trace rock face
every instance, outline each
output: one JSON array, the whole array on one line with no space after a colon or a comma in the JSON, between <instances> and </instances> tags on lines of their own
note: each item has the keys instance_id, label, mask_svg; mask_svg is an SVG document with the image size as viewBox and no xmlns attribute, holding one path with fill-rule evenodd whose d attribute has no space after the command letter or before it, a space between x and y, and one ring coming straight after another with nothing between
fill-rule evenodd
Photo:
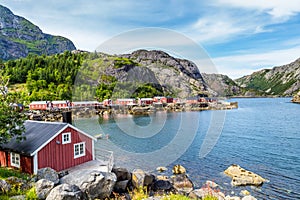
<instances>
[{"instance_id":1,"label":"rock face","mask_svg":"<svg viewBox=\"0 0 300 200\"><path fill-rule=\"evenodd\" d=\"M289 64L277 67L270 69L266 69L255 72L252 74L235 80L238 85L247 89L252 89L259 90L267 94L272 95L279 95L288 96L293 94L300 89L300 58L295 61Z\"/></svg>"},{"instance_id":2,"label":"rock face","mask_svg":"<svg viewBox=\"0 0 300 200\"><path fill-rule=\"evenodd\" d=\"M293 103L300 103L300 91L295 95L294 96L292 100Z\"/></svg>"},{"instance_id":3,"label":"rock face","mask_svg":"<svg viewBox=\"0 0 300 200\"><path fill-rule=\"evenodd\" d=\"M40 199L47 199L45 198L49 195L50 191L54 188L54 183L51 181L44 179L42 179L36 182L36 192L39 200Z\"/></svg>"},{"instance_id":4,"label":"rock face","mask_svg":"<svg viewBox=\"0 0 300 200\"><path fill-rule=\"evenodd\" d=\"M190 61L182 59L175 58L162 51L158 51L154 50L150 51L144 50L138 50L126 56L134 60L140 64L140 65L145 66L150 69L154 73L156 78L166 93L176 93L178 97L186 97L196 95L205 91L209 91L212 93L214 92L208 87L200 73L200 72L196 65Z\"/></svg>"},{"instance_id":5,"label":"rock face","mask_svg":"<svg viewBox=\"0 0 300 200\"><path fill-rule=\"evenodd\" d=\"M204 80L210 88L216 92L217 92L217 95L222 97L229 96L233 96L242 95L243 91L242 90L237 84L237 83L226 75L218 74L209 74L203 73L201 74Z\"/></svg>"},{"instance_id":6,"label":"rock face","mask_svg":"<svg viewBox=\"0 0 300 200\"><path fill-rule=\"evenodd\" d=\"M232 178L232 180L231 184L235 186L242 186L251 185L258 186L263 184L266 180L260 176L252 172L246 170L242 168L238 165L231 165L231 166L227 168L224 172L224 173Z\"/></svg>"},{"instance_id":7,"label":"rock face","mask_svg":"<svg viewBox=\"0 0 300 200\"><path fill-rule=\"evenodd\" d=\"M37 178L38 180L45 179L49 181L51 181L55 184L58 184L59 182L59 178L58 174L54 169L47 167L48 168L43 168L38 170L37 174Z\"/></svg>"},{"instance_id":8,"label":"rock face","mask_svg":"<svg viewBox=\"0 0 300 200\"><path fill-rule=\"evenodd\" d=\"M98 198L103 199L108 198L112 191L117 180L116 174L112 173L105 173L93 170L82 170L68 175L67 175L62 178L61 179L61 183L65 183L71 185L75 185L79 187L81 191L87 194L90 199L93 199Z\"/></svg>"},{"instance_id":9,"label":"rock face","mask_svg":"<svg viewBox=\"0 0 300 200\"><path fill-rule=\"evenodd\" d=\"M43 33L38 27L22 17L14 15L9 9L5 7L0 5L0 58L4 60L14 59L27 56L29 53L40 54L38 55L44 54L48 55L53 54L64 52L66 50L75 50L74 44L69 40L63 37L58 36L54 36L47 34Z\"/></svg>"},{"instance_id":10,"label":"rock face","mask_svg":"<svg viewBox=\"0 0 300 200\"><path fill-rule=\"evenodd\" d=\"M46 200L84 200L88 199L84 193L80 190L78 186L66 184L62 184L55 187L55 188L51 190L50 194L47 196Z\"/></svg>"}]
</instances>

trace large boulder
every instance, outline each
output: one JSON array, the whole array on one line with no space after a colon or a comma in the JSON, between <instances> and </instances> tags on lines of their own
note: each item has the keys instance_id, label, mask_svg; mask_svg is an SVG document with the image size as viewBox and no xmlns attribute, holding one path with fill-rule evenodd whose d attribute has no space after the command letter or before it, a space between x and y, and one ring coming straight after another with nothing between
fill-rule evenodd
<instances>
[{"instance_id":1,"label":"large boulder","mask_svg":"<svg viewBox=\"0 0 300 200\"><path fill-rule=\"evenodd\" d=\"M185 174L181 174L179 175L178 175L171 177L171 182L173 186L178 192L178 193L183 194L187 194L193 191L194 187L192 182Z\"/></svg>"},{"instance_id":2,"label":"large boulder","mask_svg":"<svg viewBox=\"0 0 300 200\"><path fill-rule=\"evenodd\" d=\"M41 180L37 181L35 185L36 185L36 192L39 200L40 199L47 199L45 198L49 195L50 191L54 188L54 182L44 179L39 179Z\"/></svg>"},{"instance_id":3,"label":"large boulder","mask_svg":"<svg viewBox=\"0 0 300 200\"><path fill-rule=\"evenodd\" d=\"M106 173L95 170L81 170L79 171L70 173L62 178L61 179L61 183L73 184L78 186L81 190L82 191L86 193L90 199L100 198L101 199L108 198L110 195L113 189L117 179L116 175L113 173Z\"/></svg>"},{"instance_id":4,"label":"large boulder","mask_svg":"<svg viewBox=\"0 0 300 200\"><path fill-rule=\"evenodd\" d=\"M146 173L143 170L139 169L134 169L132 173L132 183L135 188L139 188L144 186L144 182Z\"/></svg>"},{"instance_id":5,"label":"large boulder","mask_svg":"<svg viewBox=\"0 0 300 200\"><path fill-rule=\"evenodd\" d=\"M116 174L117 180L118 181L131 180L131 173L125 168L114 168L113 167L112 172Z\"/></svg>"},{"instance_id":6,"label":"large boulder","mask_svg":"<svg viewBox=\"0 0 300 200\"><path fill-rule=\"evenodd\" d=\"M263 184L266 180L260 176L252 172L246 170L242 168L238 165L231 165L231 166L227 168L224 172L224 173L232 178L231 184L235 186L242 186L251 185L258 186Z\"/></svg>"},{"instance_id":7,"label":"large boulder","mask_svg":"<svg viewBox=\"0 0 300 200\"><path fill-rule=\"evenodd\" d=\"M61 184L52 189L48 196L47 196L46 200L84 200L88 199L86 196L86 194L82 192L78 186L74 185L65 184Z\"/></svg>"},{"instance_id":8,"label":"large boulder","mask_svg":"<svg viewBox=\"0 0 300 200\"><path fill-rule=\"evenodd\" d=\"M173 187L171 183L169 182L171 181L162 180L158 180L154 182L153 186L153 190L156 191L169 191L173 189Z\"/></svg>"},{"instance_id":9,"label":"large boulder","mask_svg":"<svg viewBox=\"0 0 300 200\"><path fill-rule=\"evenodd\" d=\"M127 189L129 181L130 180L122 180L124 181L120 181L116 182L115 187L114 185L113 191L119 193L123 193L128 192Z\"/></svg>"},{"instance_id":10,"label":"large boulder","mask_svg":"<svg viewBox=\"0 0 300 200\"><path fill-rule=\"evenodd\" d=\"M59 178L58 174L54 169L47 167L48 168L43 168L38 170L37 175L37 180L45 179L53 182L55 185L59 183Z\"/></svg>"},{"instance_id":11,"label":"large boulder","mask_svg":"<svg viewBox=\"0 0 300 200\"><path fill-rule=\"evenodd\" d=\"M203 199L207 196L211 196L215 197L219 200L225 200L225 195L221 192L216 191L211 189L212 188L204 187L206 188L197 189L193 190L189 195L190 198L195 199Z\"/></svg>"}]
</instances>

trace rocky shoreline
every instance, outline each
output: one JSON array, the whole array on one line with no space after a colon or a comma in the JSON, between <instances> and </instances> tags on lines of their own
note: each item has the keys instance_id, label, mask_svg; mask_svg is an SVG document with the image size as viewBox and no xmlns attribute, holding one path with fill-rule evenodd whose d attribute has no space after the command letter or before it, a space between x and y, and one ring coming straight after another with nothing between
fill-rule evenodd
<instances>
[{"instance_id":1,"label":"rocky shoreline","mask_svg":"<svg viewBox=\"0 0 300 200\"><path fill-rule=\"evenodd\" d=\"M293 98L291 101L294 103L300 103L300 90Z\"/></svg>"},{"instance_id":2,"label":"rocky shoreline","mask_svg":"<svg viewBox=\"0 0 300 200\"><path fill-rule=\"evenodd\" d=\"M25 112L26 117L30 120L45 121L63 121L63 112L71 112L73 118L90 118L95 116L99 116L105 118L119 114L138 115L145 115L152 114L156 112L162 112L160 111L171 112L177 112L194 111L217 110L221 110L238 109L238 102L224 102L222 103L218 103L210 104L207 106L203 106L203 104L193 104L189 105L177 104L170 104L162 106L137 106L133 107L117 106L111 107L91 108L91 107L71 109L51 110L30 110Z\"/></svg>"},{"instance_id":3,"label":"rocky shoreline","mask_svg":"<svg viewBox=\"0 0 300 200\"><path fill-rule=\"evenodd\" d=\"M172 170L173 175L169 177L146 172L141 169L135 169L131 172L125 168L119 167L114 167L111 172L104 172L97 169L84 169L69 173L67 171L59 173L50 168L39 169L37 175L32 178L30 182L27 183L22 180L17 180L17 178L12 178L18 183L21 188L28 188L35 186L38 199L55 200L82 199L82 200L95 199L122 199L127 200L136 199L137 195L144 197L139 199L157 200L162 199L169 195L181 195L191 199L202 199L206 198L222 200L256 200L256 198L250 195L250 192L246 190L241 190L239 196L235 196L225 195L221 190L222 188L215 182L208 180L204 183L201 188L195 188L194 184L187 174L185 168L180 165L175 165ZM247 185L259 186L263 184L266 180L258 175L244 169L237 165L232 165L223 172L232 178L232 186ZM1 180L0 191L7 191L11 186L5 180ZM159 173L168 169L164 167L159 167L155 170ZM24 199L26 198L18 195L17 199Z\"/></svg>"}]
</instances>

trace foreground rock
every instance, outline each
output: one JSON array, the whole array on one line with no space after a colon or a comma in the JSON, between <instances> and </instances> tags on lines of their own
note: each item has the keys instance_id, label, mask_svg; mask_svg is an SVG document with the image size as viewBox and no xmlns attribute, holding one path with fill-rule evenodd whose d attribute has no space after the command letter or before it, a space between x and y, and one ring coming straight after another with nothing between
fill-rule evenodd
<instances>
[{"instance_id":1,"label":"foreground rock","mask_svg":"<svg viewBox=\"0 0 300 200\"><path fill-rule=\"evenodd\" d=\"M99 171L93 170L83 170L67 175L61 179L61 183L66 183L70 185L74 185L78 186L81 191L87 194L89 199L93 199L97 198L102 199L109 198L110 195L114 187L117 180L116 174L112 173L104 173Z\"/></svg>"},{"instance_id":2,"label":"foreground rock","mask_svg":"<svg viewBox=\"0 0 300 200\"><path fill-rule=\"evenodd\" d=\"M225 195L221 192L215 191L209 188L200 188L202 189L197 189L192 191L189 195L190 198L195 199L202 199L206 197L207 196L211 196L215 197L219 200L225 200Z\"/></svg>"},{"instance_id":3,"label":"foreground rock","mask_svg":"<svg viewBox=\"0 0 300 200\"><path fill-rule=\"evenodd\" d=\"M183 194L189 194L194 188L192 181L184 174L179 174L181 175L177 175L171 178L171 182L173 186L176 190L178 193Z\"/></svg>"},{"instance_id":4,"label":"foreground rock","mask_svg":"<svg viewBox=\"0 0 300 200\"><path fill-rule=\"evenodd\" d=\"M84 200L88 199L85 194L81 191L79 187L75 185L63 184L56 186L55 188L51 190L50 194L47 196L46 200Z\"/></svg>"},{"instance_id":5,"label":"foreground rock","mask_svg":"<svg viewBox=\"0 0 300 200\"><path fill-rule=\"evenodd\" d=\"M224 173L232 178L231 184L235 186L243 186L250 185L259 186L263 184L266 180L260 176L252 172L246 170L242 168L238 165L231 165L231 166L227 168L224 172Z\"/></svg>"},{"instance_id":6,"label":"foreground rock","mask_svg":"<svg viewBox=\"0 0 300 200\"><path fill-rule=\"evenodd\" d=\"M36 182L36 193L38 197L38 199L47 199L45 198L49 195L50 191L54 188L54 182L44 179L42 179Z\"/></svg>"},{"instance_id":7,"label":"foreground rock","mask_svg":"<svg viewBox=\"0 0 300 200\"><path fill-rule=\"evenodd\" d=\"M53 182L55 185L59 183L59 178L58 174L54 169L47 167L48 168L43 168L38 170L37 175L37 180L45 179Z\"/></svg>"}]
</instances>

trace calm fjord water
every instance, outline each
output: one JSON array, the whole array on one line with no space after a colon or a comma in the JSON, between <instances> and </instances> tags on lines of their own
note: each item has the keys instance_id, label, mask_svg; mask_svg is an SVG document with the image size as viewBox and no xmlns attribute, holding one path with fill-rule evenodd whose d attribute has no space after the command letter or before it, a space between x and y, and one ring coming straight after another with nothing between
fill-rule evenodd
<instances>
[{"instance_id":1,"label":"calm fjord water","mask_svg":"<svg viewBox=\"0 0 300 200\"><path fill-rule=\"evenodd\" d=\"M130 153L139 153L143 154L161 149L169 145L176 135L183 118L200 118L194 122L199 124L197 132L192 142L185 152L176 152L181 155L178 159L167 166L170 169L166 172L167 176L171 174L171 169L174 164L181 164L186 168L190 177L198 188L207 180L213 180L221 186L221 190L230 195L233 191L237 196L242 189L246 189L250 191L252 195L259 199L300 199L300 105L290 103L290 98L257 98L253 99L232 99L229 101L239 101L239 109L226 111L226 115L223 130L213 150L204 158L199 159L199 151L210 122L211 116L214 111L171 113L166 114L166 120L160 131L150 137L144 138L129 137L119 128L118 123L126 123L126 118L128 117L141 127L146 126L150 123L157 123L161 126L158 121L147 116L134 117L130 116L122 116L123 120L119 120L117 124L114 119L100 120L100 125L97 119L92 119L76 120L75 125L84 130L94 135L102 132L110 135L109 140L99 140L96 145L103 148L115 150L115 159L117 165L131 169L140 167L142 163L152 162L148 158L142 159L135 159ZM226 176L222 173L230 164L238 164L242 167L254 172L269 180L261 187L232 187L230 184L231 179ZM175 153L176 149L172 152L166 152L160 157L167 159L169 155ZM117 151L111 147L112 143L119 148L127 151ZM130 123L127 130L138 131L134 128L130 129ZM162 163L154 163L159 167ZM158 112L154 117L160 117ZM145 170L155 171L154 168ZM187 132L183 134L191 134ZM179 141L178 147L181 145Z\"/></svg>"}]
</instances>

